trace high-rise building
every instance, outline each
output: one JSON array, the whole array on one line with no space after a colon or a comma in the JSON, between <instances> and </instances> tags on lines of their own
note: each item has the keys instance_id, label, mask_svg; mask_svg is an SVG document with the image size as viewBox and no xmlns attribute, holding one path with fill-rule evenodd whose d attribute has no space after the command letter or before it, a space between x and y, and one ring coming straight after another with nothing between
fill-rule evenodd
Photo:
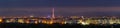
<instances>
[{"instance_id":1,"label":"high-rise building","mask_svg":"<svg viewBox=\"0 0 120 28\"><path fill-rule=\"evenodd\" d=\"M55 19L54 8L52 10L52 19Z\"/></svg>"}]
</instances>

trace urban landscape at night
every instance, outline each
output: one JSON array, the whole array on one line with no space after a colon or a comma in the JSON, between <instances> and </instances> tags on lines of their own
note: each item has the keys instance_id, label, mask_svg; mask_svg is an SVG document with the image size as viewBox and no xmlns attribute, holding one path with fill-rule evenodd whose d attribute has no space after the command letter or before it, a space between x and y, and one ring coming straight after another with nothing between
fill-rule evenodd
<instances>
[{"instance_id":1,"label":"urban landscape at night","mask_svg":"<svg viewBox=\"0 0 120 28\"><path fill-rule=\"evenodd\" d=\"M46 16L48 17L44 16L36 16L32 15L28 16L11 16L5 17L7 16L1 16L0 19L0 24L4 24L7 23L10 24L11 23L20 24L18 25L23 24L37 24L35 25L42 24L51 25L55 24L64 25L66 24L71 25L76 25L74 24L79 25L84 25L82 26L87 25L99 25L103 26L112 25L119 25L120 23L120 17L118 16L55 16L55 15L54 11L55 13L54 9L54 7L51 12L52 12L51 15L53 16ZM85 28L89 28L87 27L82 27ZM112 27L114 26L110 26L110 28ZM96 28L98 28L97 26ZM100 26L100 28L101 28L101 27Z\"/></svg>"},{"instance_id":2,"label":"urban landscape at night","mask_svg":"<svg viewBox=\"0 0 120 28\"><path fill-rule=\"evenodd\" d=\"M119 20L120 17L114 16L97 16L91 17L77 16L66 16L68 17L60 16L55 16L54 13L54 7L52 10L52 14L51 12L52 16L48 17L42 16L37 17L32 15L28 16L16 16L2 17L1 15L0 20L0 22L3 23L21 23L32 24L30 23L37 24L41 23L48 24L52 24L56 23L63 24L78 24L87 25L91 24L100 25L109 25L116 24L120 24L120 18Z\"/></svg>"},{"instance_id":3,"label":"urban landscape at night","mask_svg":"<svg viewBox=\"0 0 120 28\"><path fill-rule=\"evenodd\" d=\"M120 28L120 0L0 0L0 28Z\"/></svg>"}]
</instances>

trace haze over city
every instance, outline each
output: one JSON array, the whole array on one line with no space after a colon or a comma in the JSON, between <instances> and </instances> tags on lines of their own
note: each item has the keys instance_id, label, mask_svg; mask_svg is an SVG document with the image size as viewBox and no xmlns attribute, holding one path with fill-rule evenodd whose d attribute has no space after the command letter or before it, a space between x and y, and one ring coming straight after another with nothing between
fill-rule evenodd
<instances>
[{"instance_id":1,"label":"haze over city","mask_svg":"<svg viewBox=\"0 0 120 28\"><path fill-rule=\"evenodd\" d=\"M117 16L115 15L119 16L120 12L119 8L120 10L120 3L119 5L120 1L120 0L0 0L0 16L23 16L28 15L26 16L30 15L41 16L46 16L51 15L51 12L52 8L55 8L55 15L57 16L61 15L59 16L77 16L75 15L80 16Z\"/></svg>"},{"instance_id":2,"label":"haze over city","mask_svg":"<svg viewBox=\"0 0 120 28\"><path fill-rule=\"evenodd\" d=\"M120 24L120 0L0 0L0 28L119 28Z\"/></svg>"}]
</instances>

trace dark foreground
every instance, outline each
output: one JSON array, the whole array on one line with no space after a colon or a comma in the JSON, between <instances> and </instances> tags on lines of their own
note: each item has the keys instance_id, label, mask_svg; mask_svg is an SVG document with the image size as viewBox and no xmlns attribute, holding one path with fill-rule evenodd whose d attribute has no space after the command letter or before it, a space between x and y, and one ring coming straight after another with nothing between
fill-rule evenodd
<instances>
[{"instance_id":1,"label":"dark foreground","mask_svg":"<svg viewBox=\"0 0 120 28\"><path fill-rule=\"evenodd\" d=\"M0 28L120 28L120 25L85 25L75 24L69 25L71 24L63 24L65 25L57 24L49 24L51 25L45 24L24 24L12 23L2 23L1 25L0 23Z\"/></svg>"}]
</instances>

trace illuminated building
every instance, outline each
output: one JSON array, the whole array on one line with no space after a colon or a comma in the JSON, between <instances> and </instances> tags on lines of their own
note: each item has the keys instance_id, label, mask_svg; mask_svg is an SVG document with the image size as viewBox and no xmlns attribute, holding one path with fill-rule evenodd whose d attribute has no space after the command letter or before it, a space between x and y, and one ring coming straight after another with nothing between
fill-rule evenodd
<instances>
[{"instance_id":1,"label":"illuminated building","mask_svg":"<svg viewBox=\"0 0 120 28\"><path fill-rule=\"evenodd\" d=\"M24 23L24 19L18 19L19 24L20 23Z\"/></svg>"},{"instance_id":2,"label":"illuminated building","mask_svg":"<svg viewBox=\"0 0 120 28\"><path fill-rule=\"evenodd\" d=\"M3 22L2 18L0 16L0 23Z\"/></svg>"},{"instance_id":3,"label":"illuminated building","mask_svg":"<svg viewBox=\"0 0 120 28\"><path fill-rule=\"evenodd\" d=\"M54 13L54 7L52 10L52 19L56 18L55 17L55 13L54 15L55 11Z\"/></svg>"}]
</instances>

